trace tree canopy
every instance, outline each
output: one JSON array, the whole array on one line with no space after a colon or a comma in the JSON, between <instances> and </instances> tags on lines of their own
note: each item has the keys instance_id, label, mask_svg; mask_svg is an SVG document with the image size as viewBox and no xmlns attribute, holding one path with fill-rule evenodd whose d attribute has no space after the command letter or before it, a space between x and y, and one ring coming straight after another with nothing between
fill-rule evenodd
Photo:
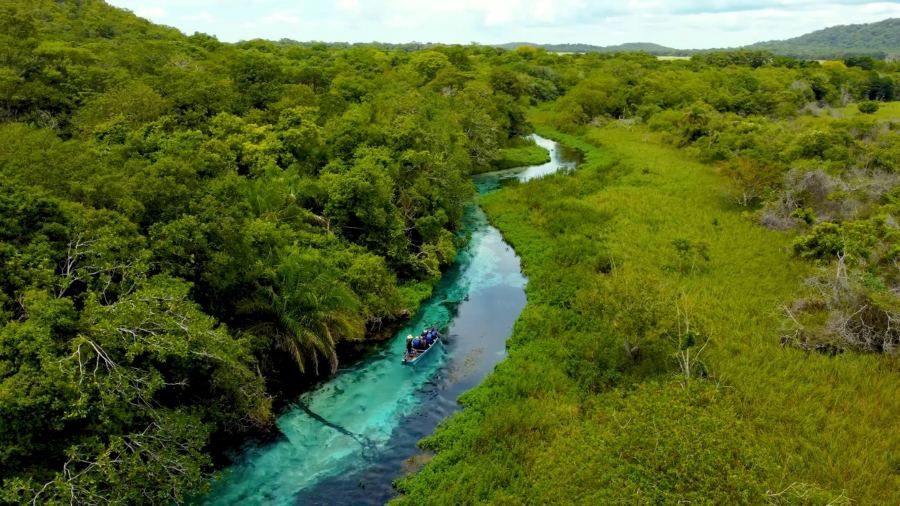
<instances>
[{"instance_id":1,"label":"tree canopy","mask_svg":"<svg viewBox=\"0 0 900 506\"><path fill-rule=\"evenodd\" d=\"M0 338L0 471L3 501L102 503L178 502L202 489L226 436L268 429L283 378L328 375L338 366L342 343L375 338L410 313L455 256L463 210L474 192L468 174L489 168L508 141L526 131L519 76L497 81L488 62L499 55L492 49L437 47L418 53L387 49L310 47L258 40L226 45L203 33L186 36L95 0L72 2L3 0L0 66Z\"/></svg>"}]
</instances>

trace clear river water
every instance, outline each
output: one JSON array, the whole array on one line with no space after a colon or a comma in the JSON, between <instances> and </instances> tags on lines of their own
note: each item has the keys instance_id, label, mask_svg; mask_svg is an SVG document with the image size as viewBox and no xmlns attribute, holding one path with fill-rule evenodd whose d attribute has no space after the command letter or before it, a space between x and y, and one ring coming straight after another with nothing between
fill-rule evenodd
<instances>
[{"instance_id":1,"label":"clear river water","mask_svg":"<svg viewBox=\"0 0 900 506\"><path fill-rule=\"evenodd\" d=\"M396 494L391 482L406 472L406 460L420 452L415 442L433 432L438 423L458 409L457 396L478 384L506 354L505 342L526 302L525 289L527 281L521 272L519 259L494 226L489 225L481 208L475 203L466 210L463 232L472 237L418 313L390 339L373 347L363 358L342 367L333 377L300 396L276 421L280 436L273 441L250 441L233 456L233 463L212 486L212 492L199 502L208 505L306 505L383 504ZM507 180L525 181L575 167L579 155L550 140L534 135L535 142L550 151L550 163L477 175L474 182L480 195L496 190ZM443 343L412 367L401 364L407 334L418 334L423 327L432 325L446 329Z\"/></svg>"}]
</instances>

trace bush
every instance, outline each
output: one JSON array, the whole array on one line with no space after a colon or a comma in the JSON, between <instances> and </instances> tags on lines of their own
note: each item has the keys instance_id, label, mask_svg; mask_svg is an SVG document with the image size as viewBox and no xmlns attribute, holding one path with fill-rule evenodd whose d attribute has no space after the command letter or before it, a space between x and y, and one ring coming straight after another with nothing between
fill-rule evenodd
<instances>
[{"instance_id":1,"label":"bush","mask_svg":"<svg viewBox=\"0 0 900 506\"><path fill-rule=\"evenodd\" d=\"M900 335L896 323L900 317L900 305L894 296L880 287L871 288L865 284L877 285L879 281L868 279L861 275L849 274L843 261L839 259L834 272L826 273L810 281L817 293L809 300L797 301L786 311L793 327L782 338L782 342L807 350L833 355L849 350L871 353L896 354L900 348Z\"/></svg>"},{"instance_id":2,"label":"bush","mask_svg":"<svg viewBox=\"0 0 900 506\"><path fill-rule=\"evenodd\" d=\"M879 109L879 105L876 101L872 101L868 100L870 101L865 101L858 103L857 107L859 111L865 114L873 114Z\"/></svg>"},{"instance_id":3,"label":"bush","mask_svg":"<svg viewBox=\"0 0 900 506\"><path fill-rule=\"evenodd\" d=\"M856 263L868 259L879 249L883 249L884 245L879 248L879 244L883 239L890 243L893 235L882 219L849 221L839 224L828 222L820 222L813 226L812 230L809 234L800 236L795 240L794 247L795 254L804 259L830 261L836 258L846 257L849 262Z\"/></svg>"},{"instance_id":4,"label":"bush","mask_svg":"<svg viewBox=\"0 0 900 506\"><path fill-rule=\"evenodd\" d=\"M731 189L730 193L733 200L738 204L745 207L752 205L760 199L779 182L780 174L774 165L763 163L750 158L740 157L725 164L723 172L729 176Z\"/></svg>"}]
</instances>

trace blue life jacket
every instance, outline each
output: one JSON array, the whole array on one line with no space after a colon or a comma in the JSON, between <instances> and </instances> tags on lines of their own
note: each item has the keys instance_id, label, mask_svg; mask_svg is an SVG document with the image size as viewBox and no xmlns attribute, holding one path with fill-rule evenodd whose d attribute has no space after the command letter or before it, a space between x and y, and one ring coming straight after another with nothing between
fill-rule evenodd
<instances>
[{"instance_id":1,"label":"blue life jacket","mask_svg":"<svg viewBox=\"0 0 900 506\"><path fill-rule=\"evenodd\" d=\"M418 349L421 348L421 339L418 337L417 337L412 340L412 346L414 349Z\"/></svg>"}]
</instances>

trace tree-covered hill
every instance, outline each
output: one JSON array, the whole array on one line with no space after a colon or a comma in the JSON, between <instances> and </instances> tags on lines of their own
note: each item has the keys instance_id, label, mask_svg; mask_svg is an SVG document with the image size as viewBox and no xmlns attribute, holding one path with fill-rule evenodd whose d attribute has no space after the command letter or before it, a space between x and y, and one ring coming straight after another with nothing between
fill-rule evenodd
<instances>
[{"instance_id":1,"label":"tree-covered hill","mask_svg":"<svg viewBox=\"0 0 900 506\"><path fill-rule=\"evenodd\" d=\"M645 42L626 43L617 45L603 46L599 46L588 44L536 44L525 42L514 42L497 45L496 46L504 49L513 50L523 46L529 46L538 47L547 51L562 53L609 53L632 52L644 52L655 55L664 56L689 55L692 51L672 48L653 43Z\"/></svg>"},{"instance_id":2,"label":"tree-covered hill","mask_svg":"<svg viewBox=\"0 0 900 506\"><path fill-rule=\"evenodd\" d=\"M871 56L879 59L892 58L900 58L900 19L887 19L876 23L834 26L789 39L760 42L742 47L751 50L765 50L779 55L810 59L840 59L850 56ZM718 51L718 49L701 50L695 49L678 49L647 42L627 43L618 45L602 46L587 44L539 44L524 42L513 42L496 46L512 50L522 46L531 46L554 52L569 53L615 53L640 51L659 56L686 56Z\"/></svg>"},{"instance_id":3,"label":"tree-covered hill","mask_svg":"<svg viewBox=\"0 0 900 506\"><path fill-rule=\"evenodd\" d=\"M777 54L814 59L837 59L847 56L869 55L879 58L891 57L900 58L900 18L893 18L873 23L835 26L816 31L791 39L762 42L747 46L748 48L769 50Z\"/></svg>"}]
</instances>

